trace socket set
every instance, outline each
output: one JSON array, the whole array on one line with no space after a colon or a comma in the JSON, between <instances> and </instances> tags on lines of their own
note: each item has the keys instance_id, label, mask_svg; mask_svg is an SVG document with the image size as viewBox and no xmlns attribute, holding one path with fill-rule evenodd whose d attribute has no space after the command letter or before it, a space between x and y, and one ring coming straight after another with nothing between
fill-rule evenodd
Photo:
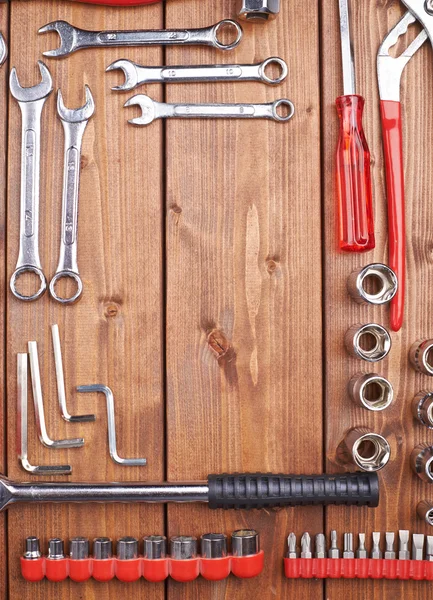
<instances>
[{"instance_id":1,"label":"socket set","mask_svg":"<svg viewBox=\"0 0 433 600\"><path fill-rule=\"evenodd\" d=\"M366 539L365 533L358 533L358 549L354 552L354 539L352 533L344 533L344 544L342 554L339 548L337 532L332 530L329 550L327 552L325 535L321 533L315 536L315 551L313 556L311 536L305 532L301 538L301 552L298 552L296 536L293 532L288 537L288 551L284 561L284 569L286 577L291 579L330 578L334 579L345 578L374 579L423 580L433 581L433 536L425 536L421 534L412 533L412 553L409 548L410 534L408 530L398 530L398 552L395 551L395 532L385 532L385 552L381 551L381 532L372 532L372 548L370 557L365 545Z\"/></svg>"},{"instance_id":2,"label":"socket set","mask_svg":"<svg viewBox=\"0 0 433 600\"><path fill-rule=\"evenodd\" d=\"M197 552L197 538L189 536L178 536L170 538L170 556L167 555L167 541L164 536L154 535L143 537L143 554L139 556L139 540L133 537L123 537L116 541L116 555L113 555L112 539L105 537L95 538L93 542L93 553L91 557L89 539L82 537L71 538L69 544L69 555L65 555L63 539L55 538L49 540L47 557L41 555L39 537L27 537L25 544L25 552L21 559L21 572L24 579L30 582L36 582L46 578L50 581L59 582L68 578L76 582L83 582L92 578L101 582L107 582L115 578L123 582L133 582L143 577L146 581L161 582L170 577L179 582L188 582L196 579L201 575L204 579L215 581L227 578L231 573L237 578L250 578L258 576L263 571L264 561L264 552L260 548L259 534L254 530L237 530L232 533L231 539L232 553L228 554L226 534L210 533L201 536L201 556Z\"/></svg>"}]
</instances>

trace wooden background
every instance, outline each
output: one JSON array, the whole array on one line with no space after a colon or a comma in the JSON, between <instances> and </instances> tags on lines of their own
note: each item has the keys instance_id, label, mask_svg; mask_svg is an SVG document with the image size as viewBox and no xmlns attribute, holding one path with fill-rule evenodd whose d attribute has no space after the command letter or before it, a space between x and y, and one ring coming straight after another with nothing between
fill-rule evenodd
<instances>
[{"instance_id":1,"label":"wooden background","mask_svg":"<svg viewBox=\"0 0 433 600\"><path fill-rule=\"evenodd\" d=\"M0 253L4 252L0 319L6 359L0 363L5 384L0 410L0 469L16 480L29 479L16 458L16 353L25 351L28 340L38 340L49 435L55 438L85 436L84 449L47 451L36 438L31 406L29 456L32 464L72 464L74 481L205 479L208 473L229 470L264 470L300 473L342 470L335 458L336 447L349 426L366 425L385 435L392 445L392 460L381 476L381 506L376 510L349 508L283 510L279 512L225 513L198 506L64 506L16 507L0 517L0 588L10 600L96 599L221 599L226 598L383 599L431 597L430 584L356 581L286 581L281 570L288 532L339 530L353 533L405 529L428 533L415 515L416 503L430 493L411 473L408 460L414 444L432 437L411 419L411 397L430 383L408 367L407 354L412 341L431 334L431 265L433 261L431 148L433 111L431 105L432 53L427 43L405 70L402 91L408 227L408 294L404 329L394 336L391 357L373 368L391 379L397 394L394 406L376 417L350 404L345 386L354 372L371 368L345 355L343 335L352 323L376 321L388 326L388 309L359 307L346 296L346 280L353 267L387 259L386 201L375 65L378 44L404 10L396 0L352 1L358 89L366 98L365 128L372 153L377 249L366 256L339 255L336 250L335 227L334 152L338 127L334 101L342 91L337 0L283 0L279 19L265 26L246 24L244 41L235 52L224 53L208 48L127 48L81 51L63 60L45 59L68 107L83 104L85 82L91 87L97 108L84 137L79 218L79 265L85 288L82 300L73 307L60 307L46 296L35 304L22 304L5 291L18 254L20 146L20 111L6 90L9 68L16 65L22 85L34 85L39 79L36 63L43 50L55 47L55 35L37 36L37 28L59 17L85 29L119 29L205 26L235 14L235 0L172 0L152 6L123 9L96 7L59 0L14 0L0 6L0 28L9 41L10 58L1 70L1 150ZM258 528L266 555L265 573L250 582L230 579L213 585L200 579L190 584L108 583L27 584L20 576L19 561L25 536L39 535L45 548L49 537L146 535L152 533L200 535L211 530L229 533L240 526ZM121 106L135 91L124 94L109 91L121 76L103 71L115 59L125 57L145 65L260 61L275 54L288 62L289 76L283 85L273 89L258 83L147 85L138 90L160 100L197 102L268 101L287 96L296 104L296 117L288 124L259 121L170 121L136 129L125 122L135 111ZM51 278L57 265L61 207L63 137L52 94L43 114L40 252L45 273ZM107 449L104 397L75 394L76 384L105 383L114 389L120 455L148 457L148 467L123 468L110 461ZM60 419L57 403L50 324L60 324L69 409L73 414L96 412L97 424L70 425Z\"/></svg>"}]
</instances>

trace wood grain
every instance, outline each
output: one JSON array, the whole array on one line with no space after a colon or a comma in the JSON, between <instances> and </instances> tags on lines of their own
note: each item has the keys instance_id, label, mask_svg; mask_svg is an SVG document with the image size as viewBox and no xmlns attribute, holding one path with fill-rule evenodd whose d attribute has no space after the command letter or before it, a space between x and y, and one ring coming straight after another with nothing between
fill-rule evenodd
<instances>
[{"instance_id":1,"label":"wood grain","mask_svg":"<svg viewBox=\"0 0 433 600\"><path fill-rule=\"evenodd\" d=\"M380 42L401 15L403 10L397 1L353 2L353 33L357 71L357 89L366 99L364 124L372 158L377 245L375 251L364 255L341 255L336 252L335 219L334 157L338 127L334 99L342 93L337 2L322 2L321 40L323 61L322 114L324 181L325 280L326 380L326 430L327 468L332 471L341 468L335 461L335 448L347 429L358 425L367 426L386 437L391 444L392 456L390 463L381 473L381 504L377 510L328 508L326 517L327 529L335 528L341 533L348 530L368 532L370 550L372 531L396 531L407 528L412 532L430 533L416 515L416 504L424 497L429 496L430 490L412 474L409 464L409 455L417 442L430 440L429 432L414 422L411 413L411 399L421 389L430 387L427 378L415 374L408 364L408 352L412 343L421 337L431 337L431 302L428 294L431 266L431 236L429 224L433 217L433 208L429 199L432 183L428 150L432 134L432 112L427 90L432 76L431 48L426 44L406 67L402 82L402 97L404 132L404 154L406 185L408 258L407 273L408 285L404 326L400 332L392 335L393 345L389 358L378 364L369 366L347 356L343 346L344 332L354 323L378 322L389 328L388 309L360 307L349 299L345 288L347 279L353 268L373 262L387 262L387 233L385 184L376 71L376 55ZM361 582L327 581L326 586L327 598L337 598L390 600L399 597L423 599L431 596L429 585L408 582L403 586L395 582ZM382 414L369 413L352 405L345 389L351 375L361 370L377 372L388 377L394 387L396 397L393 405Z\"/></svg>"},{"instance_id":2,"label":"wood grain","mask_svg":"<svg viewBox=\"0 0 433 600\"><path fill-rule=\"evenodd\" d=\"M203 479L211 472L269 470L298 473L322 470L321 293L320 252L320 164L317 26L316 2L286 2L278 19L265 27L246 25L244 40L235 52L219 53L210 49L167 49L167 64L231 62L252 63L277 54L290 65L287 83L273 90L259 83L167 85L166 100L186 102L264 102L287 96L295 103L297 115L288 125L255 121L169 121L166 127L167 196L167 433L168 479ZM208 531L230 532L243 526L258 529L266 555L266 570L258 580L240 581L233 578L215 585L199 579L189 587L169 582L168 597L175 599L243 597L266 598L316 598L322 594L321 582L291 583L282 577L282 558L288 531L322 531L322 508L246 514L210 512L206 507L168 507L168 535L191 534L198 536ZM234 14L235 1L203 2L199 13L194 0L166 4L166 26L205 26Z\"/></svg>"},{"instance_id":3,"label":"wood grain","mask_svg":"<svg viewBox=\"0 0 433 600\"><path fill-rule=\"evenodd\" d=\"M30 479L17 464L15 447L16 353L25 351L27 340L38 340L48 432L55 439L83 435L86 447L67 451L44 449L36 438L33 411L29 409L30 437L30 459L33 464L72 464L74 481L162 480L164 463L162 372L162 327L161 314L162 258L161 125L139 130L127 125L127 111L122 108L125 96L110 91L118 76L104 73L105 67L120 56L156 65L162 58L161 49L122 49L80 51L64 60L46 59L56 88L61 87L67 107L83 105L85 82L91 87L97 108L84 136L81 179L79 229L79 266L85 287L82 300L74 306L57 306L47 295L34 304L24 304L7 295L8 474L14 479ZM163 509L159 506L48 506L15 508L9 513L10 598L31 599L80 598L104 600L119 598L126 587L116 580L107 585L89 581L85 587L66 582L57 586L46 583L27 585L19 575L19 558L26 535L39 535L45 548L48 537L62 537L107 535L115 539L125 535L141 536L164 531ZM64 2L12 2L11 6L11 28L13 32L10 63L16 66L22 85L31 85L38 80L36 61L44 50L55 47L56 35L36 35L38 27L60 17L80 27L99 29L133 29L137 24L154 29L162 26L162 6L121 10ZM41 258L46 275L53 275L58 259L63 159L63 136L53 94L47 101L43 116L41 192ZM18 246L20 147L20 116L17 104L11 102L9 128L8 277L14 269ZM119 455L127 457L147 457L149 466L127 468L115 465L108 455L106 410L103 396L78 396L74 390L76 384L105 383L114 391ZM62 341L69 409L72 414L96 412L96 424L66 424L60 417L57 401L50 324L58 322ZM164 598L164 587L136 583L127 588L131 598Z\"/></svg>"}]
</instances>

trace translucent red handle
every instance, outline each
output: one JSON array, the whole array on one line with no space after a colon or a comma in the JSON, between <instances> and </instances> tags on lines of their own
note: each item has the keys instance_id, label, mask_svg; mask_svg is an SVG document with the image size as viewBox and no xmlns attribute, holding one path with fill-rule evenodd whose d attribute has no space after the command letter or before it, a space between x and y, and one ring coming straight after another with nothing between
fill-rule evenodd
<instances>
[{"instance_id":1,"label":"translucent red handle","mask_svg":"<svg viewBox=\"0 0 433 600\"><path fill-rule=\"evenodd\" d=\"M370 164L370 154L362 125L362 119L364 100L360 95L346 95L337 98L336 104L340 122L340 128L336 159L339 230L339 246L341 250L351 252L365 252L375 247Z\"/></svg>"}]
</instances>

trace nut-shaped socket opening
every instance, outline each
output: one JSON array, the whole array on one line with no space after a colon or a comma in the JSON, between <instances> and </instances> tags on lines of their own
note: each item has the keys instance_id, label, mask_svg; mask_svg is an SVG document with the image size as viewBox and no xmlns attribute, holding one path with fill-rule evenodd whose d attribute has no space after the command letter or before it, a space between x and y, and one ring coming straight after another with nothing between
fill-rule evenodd
<instances>
[{"instance_id":1,"label":"nut-shaped socket opening","mask_svg":"<svg viewBox=\"0 0 433 600\"><path fill-rule=\"evenodd\" d=\"M378 434L372 433L368 433L358 438L355 442L352 448L352 456L355 463L362 470L370 472L374 472L383 468L388 462L390 458L390 448L389 444L385 438Z\"/></svg>"},{"instance_id":2,"label":"nut-shaped socket opening","mask_svg":"<svg viewBox=\"0 0 433 600\"><path fill-rule=\"evenodd\" d=\"M348 388L350 397L354 402L370 411L381 411L385 409L392 403L394 394L392 384L385 378L373 373L370 374L357 374L350 380Z\"/></svg>"},{"instance_id":3,"label":"nut-shaped socket opening","mask_svg":"<svg viewBox=\"0 0 433 600\"><path fill-rule=\"evenodd\" d=\"M409 355L410 361L416 370L428 376L433 376L433 340L425 340L421 341L418 341L413 344L410 350Z\"/></svg>"},{"instance_id":4,"label":"nut-shaped socket opening","mask_svg":"<svg viewBox=\"0 0 433 600\"><path fill-rule=\"evenodd\" d=\"M398 287L398 281L394 272L386 265L379 263L375 263L354 271L348 279L348 290L350 294L357 302L378 305L389 303L396 294Z\"/></svg>"},{"instance_id":5,"label":"nut-shaped socket opening","mask_svg":"<svg viewBox=\"0 0 433 600\"><path fill-rule=\"evenodd\" d=\"M346 347L349 353L356 357L371 363L380 361L387 356L391 348L391 338L389 333L383 326L373 323L363 325L356 325L351 327L347 332L345 338Z\"/></svg>"}]
</instances>

